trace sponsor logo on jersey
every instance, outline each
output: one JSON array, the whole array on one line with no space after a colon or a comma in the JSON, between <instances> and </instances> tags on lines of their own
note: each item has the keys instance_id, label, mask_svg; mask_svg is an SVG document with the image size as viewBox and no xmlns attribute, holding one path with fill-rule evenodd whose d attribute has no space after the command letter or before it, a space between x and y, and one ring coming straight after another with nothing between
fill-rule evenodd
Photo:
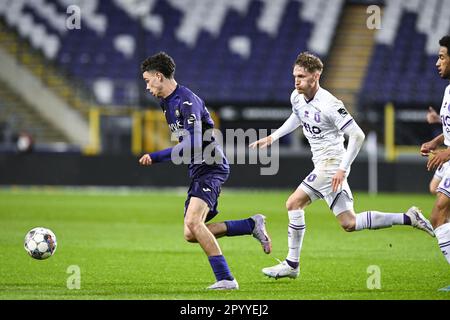
<instances>
[{"instance_id":1,"label":"sponsor logo on jersey","mask_svg":"<svg viewBox=\"0 0 450 320\"><path fill-rule=\"evenodd\" d=\"M343 117L347 116L348 114L347 110L343 107L342 106L339 110L338 108L338 113Z\"/></svg>"},{"instance_id":2,"label":"sponsor logo on jersey","mask_svg":"<svg viewBox=\"0 0 450 320\"><path fill-rule=\"evenodd\" d=\"M193 103L188 101L184 101L183 104L183 105L187 105L191 106Z\"/></svg>"},{"instance_id":3,"label":"sponsor logo on jersey","mask_svg":"<svg viewBox=\"0 0 450 320\"><path fill-rule=\"evenodd\" d=\"M195 114L191 114L188 119L187 122L188 124L192 124L197 120Z\"/></svg>"},{"instance_id":4,"label":"sponsor logo on jersey","mask_svg":"<svg viewBox=\"0 0 450 320\"><path fill-rule=\"evenodd\" d=\"M209 188L203 188L201 189L205 192L211 192L211 189Z\"/></svg>"},{"instance_id":5,"label":"sponsor logo on jersey","mask_svg":"<svg viewBox=\"0 0 450 320\"><path fill-rule=\"evenodd\" d=\"M320 135L320 136L317 137L321 137L319 138L323 137L319 134L321 134L322 130L319 127L311 125L305 122L302 122L302 125L305 131L309 133L315 137L317 136L315 135Z\"/></svg>"},{"instance_id":6,"label":"sponsor logo on jersey","mask_svg":"<svg viewBox=\"0 0 450 320\"><path fill-rule=\"evenodd\" d=\"M176 120L176 122L175 123L171 123L169 124L169 128L171 132L175 132L178 131L178 130L183 128L183 125L180 120Z\"/></svg>"}]
</instances>

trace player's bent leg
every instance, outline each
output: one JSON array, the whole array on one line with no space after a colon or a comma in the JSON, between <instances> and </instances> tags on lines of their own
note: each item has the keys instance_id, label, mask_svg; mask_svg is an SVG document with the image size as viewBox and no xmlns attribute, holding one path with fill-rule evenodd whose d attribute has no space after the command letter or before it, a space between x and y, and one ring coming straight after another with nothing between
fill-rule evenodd
<instances>
[{"instance_id":1,"label":"player's bent leg","mask_svg":"<svg viewBox=\"0 0 450 320\"><path fill-rule=\"evenodd\" d=\"M184 239L188 242L193 243L197 243L197 241L195 237L185 223L184 225Z\"/></svg>"},{"instance_id":2,"label":"player's bent leg","mask_svg":"<svg viewBox=\"0 0 450 320\"><path fill-rule=\"evenodd\" d=\"M336 216L342 228L347 232L351 232L355 231L356 225L356 216L353 210L348 210L340 213Z\"/></svg>"},{"instance_id":3,"label":"player's bent leg","mask_svg":"<svg viewBox=\"0 0 450 320\"><path fill-rule=\"evenodd\" d=\"M431 224L423 215L419 208L413 206L404 213L389 213L374 211L367 211L359 213L356 216L355 230L358 231L365 229L369 229L373 230L392 227L394 225L408 225L428 233L430 236L434 237L434 233Z\"/></svg>"},{"instance_id":4,"label":"player's bent leg","mask_svg":"<svg viewBox=\"0 0 450 320\"><path fill-rule=\"evenodd\" d=\"M261 214L256 214L246 219L236 220L230 220L218 223L210 224L207 225L208 229L214 234L216 238L223 236L232 237L236 236L251 235L260 243L265 253L270 254L272 246L270 237L266 229L265 216Z\"/></svg>"},{"instance_id":5,"label":"player's bent leg","mask_svg":"<svg viewBox=\"0 0 450 320\"><path fill-rule=\"evenodd\" d=\"M215 290L230 290L239 288L237 281L234 278L231 273L228 265L219 247L217 240L205 224L205 220L210 208L204 200L196 197L191 197L186 211L185 220L185 225L190 231L198 242L208 257L209 262L216 278L216 283L215 283L206 289Z\"/></svg>"},{"instance_id":6,"label":"player's bent leg","mask_svg":"<svg viewBox=\"0 0 450 320\"><path fill-rule=\"evenodd\" d=\"M195 197L191 197L186 213L185 220L185 225L186 227L197 241L208 256L213 256L222 254L219 246L216 239L206 226L204 222L206 215L209 210L207 203L203 200Z\"/></svg>"},{"instance_id":7,"label":"player's bent leg","mask_svg":"<svg viewBox=\"0 0 450 320\"><path fill-rule=\"evenodd\" d=\"M214 223L208 224L206 225L209 230L214 236L217 239L226 235L226 232L227 228L225 223L224 222L220 222L218 223ZM195 237L188 227L185 224L184 229L184 238L187 242L194 243L198 243L197 239Z\"/></svg>"}]
</instances>

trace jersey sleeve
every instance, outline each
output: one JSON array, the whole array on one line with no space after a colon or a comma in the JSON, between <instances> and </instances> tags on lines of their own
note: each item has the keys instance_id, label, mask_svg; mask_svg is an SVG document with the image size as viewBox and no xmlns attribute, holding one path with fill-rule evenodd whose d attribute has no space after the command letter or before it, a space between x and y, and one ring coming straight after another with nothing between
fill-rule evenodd
<instances>
[{"instance_id":1,"label":"jersey sleeve","mask_svg":"<svg viewBox=\"0 0 450 320\"><path fill-rule=\"evenodd\" d=\"M292 106L292 113L289 118L285 121L281 127L277 129L274 133L270 134L274 142L275 141L297 129L302 124L295 112L295 100L298 95L297 90L293 90L290 97L290 101Z\"/></svg>"},{"instance_id":2,"label":"jersey sleeve","mask_svg":"<svg viewBox=\"0 0 450 320\"><path fill-rule=\"evenodd\" d=\"M301 124L300 120L299 119L294 112L293 112L288 119L284 122L282 126L275 131L275 132L271 134L273 141L275 141L284 136L290 133L300 126Z\"/></svg>"},{"instance_id":3,"label":"jersey sleeve","mask_svg":"<svg viewBox=\"0 0 450 320\"><path fill-rule=\"evenodd\" d=\"M150 153L149 154L150 158L151 156L152 163L157 163L170 161L171 159L171 154L172 148L168 148L166 149Z\"/></svg>"},{"instance_id":4,"label":"jersey sleeve","mask_svg":"<svg viewBox=\"0 0 450 320\"><path fill-rule=\"evenodd\" d=\"M355 121L351 121L350 124L343 129L345 136L346 134L349 138L347 149L340 164L339 169L346 171L348 170L358 154L363 144L365 137L364 133Z\"/></svg>"},{"instance_id":5,"label":"jersey sleeve","mask_svg":"<svg viewBox=\"0 0 450 320\"><path fill-rule=\"evenodd\" d=\"M336 103L327 110L328 115L331 120L334 124L340 131L344 131L345 129L346 128L354 122L353 118L342 103Z\"/></svg>"}]
</instances>

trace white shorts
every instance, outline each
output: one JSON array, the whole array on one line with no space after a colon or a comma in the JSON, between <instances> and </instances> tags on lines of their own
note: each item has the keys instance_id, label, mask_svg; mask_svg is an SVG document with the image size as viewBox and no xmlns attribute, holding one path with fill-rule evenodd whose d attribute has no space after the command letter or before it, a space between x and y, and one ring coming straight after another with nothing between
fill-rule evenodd
<instances>
[{"instance_id":1,"label":"white shorts","mask_svg":"<svg viewBox=\"0 0 450 320\"><path fill-rule=\"evenodd\" d=\"M439 192L443 193L445 195L450 198L450 169L449 162L447 162L442 166L441 170L437 170L434 177L440 177L441 178L441 182L440 182L436 191ZM438 172L438 171L442 171L441 175L437 176Z\"/></svg>"},{"instance_id":2,"label":"white shorts","mask_svg":"<svg viewBox=\"0 0 450 320\"><path fill-rule=\"evenodd\" d=\"M324 168L315 168L302 182L299 186L309 197L312 203L313 202L318 199L324 199L332 211L336 216L345 211L353 210L353 196L346 178L340 188L337 192L333 192L331 186L332 178L337 171L338 167L336 164L335 166L328 166Z\"/></svg>"},{"instance_id":3,"label":"white shorts","mask_svg":"<svg viewBox=\"0 0 450 320\"><path fill-rule=\"evenodd\" d=\"M450 161L443 163L442 167L436 170L434 176L432 177L440 180L442 180L443 176L449 165Z\"/></svg>"}]
</instances>

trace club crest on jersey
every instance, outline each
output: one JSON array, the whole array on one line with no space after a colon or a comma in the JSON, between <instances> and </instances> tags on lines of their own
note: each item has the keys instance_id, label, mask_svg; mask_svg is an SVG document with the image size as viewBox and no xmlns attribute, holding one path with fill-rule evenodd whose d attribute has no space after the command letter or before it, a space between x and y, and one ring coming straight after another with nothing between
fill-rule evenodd
<instances>
[{"instance_id":1,"label":"club crest on jersey","mask_svg":"<svg viewBox=\"0 0 450 320\"><path fill-rule=\"evenodd\" d=\"M180 117L180 112L177 108L175 111L175 114L177 118Z\"/></svg>"},{"instance_id":2,"label":"club crest on jersey","mask_svg":"<svg viewBox=\"0 0 450 320\"><path fill-rule=\"evenodd\" d=\"M343 107L342 107L338 109L338 112L343 118L348 115L348 114L347 110Z\"/></svg>"},{"instance_id":3,"label":"club crest on jersey","mask_svg":"<svg viewBox=\"0 0 450 320\"><path fill-rule=\"evenodd\" d=\"M314 115L314 120L318 123L320 123L321 122L320 117L320 112L316 112Z\"/></svg>"}]
</instances>

